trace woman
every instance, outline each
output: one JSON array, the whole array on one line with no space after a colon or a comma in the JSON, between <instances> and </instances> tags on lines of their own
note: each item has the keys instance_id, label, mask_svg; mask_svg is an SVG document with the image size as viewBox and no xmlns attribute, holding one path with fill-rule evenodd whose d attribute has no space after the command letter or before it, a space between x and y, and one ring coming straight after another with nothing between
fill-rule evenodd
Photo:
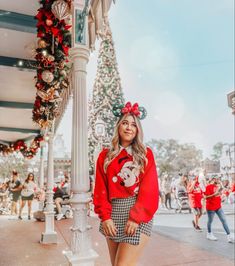
<instances>
[{"instance_id":1,"label":"woman","mask_svg":"<svg viewBox=\"0 0 235 266\"><path fill-rule=\"evenodd\" d=\"M208 217L207 228L207 239L209 240L216 241L217 239L212 232L212 224L214 217L216 213L220 220L227 235L227 241L230 243L234 243L234 239L230 231L228 224L226 220L226 217L223 211L221 203L221 199L222 185L218 177L219 176L212 176L209 183L206 187L206 191L204 192L206 199L206 208Z\"/></svg>"},{"instance_id":2,"label":"woman","mask_svg":"<svg viewBox=\"0 0 235 266\"><path fill-rule=\"evenodd\" d=\"M22 188L23 188L21 192L21 199L22 199L20 208L19 217L18 217L21 221L22 219L22 211L26 203L26 200L28 203L28 220L32 219L31 218L31 211L32 201L34 197L34 193L36 192L37 188L37 186L35 182L34 181L34 175L33 173L29 173L28 176L23 184Z\"/></svg>"},{"instance_id":3,"label":"woman","mask_svg":"<svg viewBox=\"0 0 235 266\"><path fill-rule=\"evenodd\" d=\"M190 181L188 185L188 192L190 207L192 208L194 215L194 219L192 222L195 229L197 231L201 232L202 230L199 225L199 219L201 218L202 214L202 200L203 196L199 181L198 180L198 176L193 177L193 180Z\"/></svg>"},{"instance_id":4,"label":"woman","mask_svg":"<svg viewBox=\"0 0 235 266\"><path fill-rule=\"evenodd\" d=\"M171 197L172 189L170 176L166 175L165 174L162 184L162 188L165 198L165 205L167 209L172 209L171 202ZM168 202L169 204L169 205L167 204Z\"/></svg>"},{"instance_id":5,"label":"woman","mask_svg":"<svg viewBox=\"0 0 235 266\"><path fill-rule=\"evenodd\" d=\"M153 222L153 217L158 207L159 194L158 187L158 180L154 158L152 151L143 145L143 133L140 120L146 116L146 112L144 108L128 103L124 106L114 106L113 111L115 115L120 117L116 125L115 130L110 149L104 149L100 154L97 161L96 172L96 177L94 193L94 201L95 211L101 220L100 231L106 238L109 250L111 262L113 266L124 265L136 265L137 261L141 252L148 241L150 236Z\"/></svg>"},{"instance_id":6,"label":"woman","mask_svg":"<svg viewBox=\"0 0 235 266\"><path fill-rule=\"evenodd\" d=\"M186 175L182 175L180 178L179 182L178 183L177 185L176 183L176 194L177 196L179 192L187 192L188 182L189 182L188 180L188 176Z\"/></svg>"}]
</instances>

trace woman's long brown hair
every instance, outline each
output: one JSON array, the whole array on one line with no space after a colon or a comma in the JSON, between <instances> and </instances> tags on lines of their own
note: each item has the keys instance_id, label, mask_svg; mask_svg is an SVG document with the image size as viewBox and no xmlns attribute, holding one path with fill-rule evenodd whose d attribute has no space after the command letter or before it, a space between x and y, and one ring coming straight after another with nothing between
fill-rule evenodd
<instances>
[{"instance_id":1,"label":"woman's long brown hair","mask_svg":"<svg viewBox=\"0 0 235 266\"><path fill-rule=\"evenodd\" d=\"M136 124L137 128L137 133L131 145L132 146L133 160L134 163L139 169L142 173L144 171L144 167L147 162L146 153L146 148L143 143L143 132L141 124L139 120L136 116L132 115L131 115L133 118ZM121 143L119 133L119 127L124 119L126 119L131 114L126 114L119 119L116 125L114 130L114 134L113 138L111 142L111 147L108 153L104 162L104 171L106 172L108 166L115 157L119 154L120 150L120 145Z\"/></svg>"}]
</instances>

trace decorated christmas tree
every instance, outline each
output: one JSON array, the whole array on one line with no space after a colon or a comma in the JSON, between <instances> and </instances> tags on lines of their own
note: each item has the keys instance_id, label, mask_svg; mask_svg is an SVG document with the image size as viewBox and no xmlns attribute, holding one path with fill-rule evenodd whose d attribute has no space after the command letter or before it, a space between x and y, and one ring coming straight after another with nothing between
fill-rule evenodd
<instances>
[{"instance_id":1,"label":"decorated christmas tree","mask_svg":"<svg viewBox=\"0 0 235 266\"><path fill-rule=\"evenodd\" d=\"M102 146L109 146L111 139L113 135L114 126L118 118L114 116L112 112L112 107L114 103L124 103L124 101L118 69L112 36L112 35L108 22L105 28L105 32L102 38L99 51L98 60L97 72L95 81L93 89L92 98L89 102L89 155L90 175L94 174L94 164L97 154L95 154L99 145L102 140ZM105 127L105 135L101 137L98 141L98 137L96 133L95 126L97 119L103 120Z\"/></svg>"}]
</instances>

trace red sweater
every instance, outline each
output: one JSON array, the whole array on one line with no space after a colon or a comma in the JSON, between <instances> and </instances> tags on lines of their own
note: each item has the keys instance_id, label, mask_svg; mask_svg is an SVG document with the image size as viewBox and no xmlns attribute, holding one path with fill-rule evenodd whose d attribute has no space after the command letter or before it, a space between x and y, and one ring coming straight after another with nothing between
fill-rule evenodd
<instances>
[{"instance_id":1,"label":"red sweater","mask_svg":"<svg viewBox=\"0 0 235 266\"><path fill-rule=\"evenodd\" d=\"M220 209L221 207L221 196L219 195L217 195L206 199L206 209L210 211L214 211ZM210 184L206 186L206 191L203 193L207 196L214 194L218 189L217 185L213 184Z\"/></svg>"},{"instance_id":2,"label":"red sweater","mask_svg":"<svg viewBox=\"0 0 235 266\"><path fill-rule=\"evenodd\" d=\"M96 175L94 195L94 201L95 211L99 216L99 218L103 221L111 219L112 206L111 205L111 200L115 198L127 198L138 194L136 202L129 212L129 219L137 223L146 222L150 221L158 208L159 193L158 184L158 178L153 154L151 149L147 148L147 156L148 162L144 169L144 173L139 173L139 170L133 166L133 156L127 153L126 149L122 149L119 154L115 157L109 165L105 174L104 169L104 161L107 155L108 149L104 149L100 154L97 161L96 170Z\"/></svg>"},{"instance_id":3,"label":"red sweater","mask_svg":"<svg viewBox=\"0 0 235 266\"><path fill-rule=\"evenodd\" d=\"M191 190L189 190L190 184L188 186L188 192L190 207L193 208L202 208L202 204L201 201L203 196L202 191L200 187L199 182L196 182L194 186Z\"/></svg>"}]
</instances>

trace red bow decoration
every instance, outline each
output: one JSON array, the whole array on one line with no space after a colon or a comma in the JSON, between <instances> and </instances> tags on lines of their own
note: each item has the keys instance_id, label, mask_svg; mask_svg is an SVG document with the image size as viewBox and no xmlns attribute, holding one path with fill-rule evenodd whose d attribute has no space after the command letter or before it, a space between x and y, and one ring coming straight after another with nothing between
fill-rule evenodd
<instances>
[{"instance_id":1,"label":"red bow decoration","mask_svg":"<svg viewBox=\"0 0 235 266\"><path fill-rule=\"evenodd\" d=\"M121 113L123 114L127 114L129 113L134 115L138 117L140 114L139 107L138 103L136 103L132 106L133 105L129 102L127 102L125 106L122 108Z\"/></svg>"}]
</instances>

